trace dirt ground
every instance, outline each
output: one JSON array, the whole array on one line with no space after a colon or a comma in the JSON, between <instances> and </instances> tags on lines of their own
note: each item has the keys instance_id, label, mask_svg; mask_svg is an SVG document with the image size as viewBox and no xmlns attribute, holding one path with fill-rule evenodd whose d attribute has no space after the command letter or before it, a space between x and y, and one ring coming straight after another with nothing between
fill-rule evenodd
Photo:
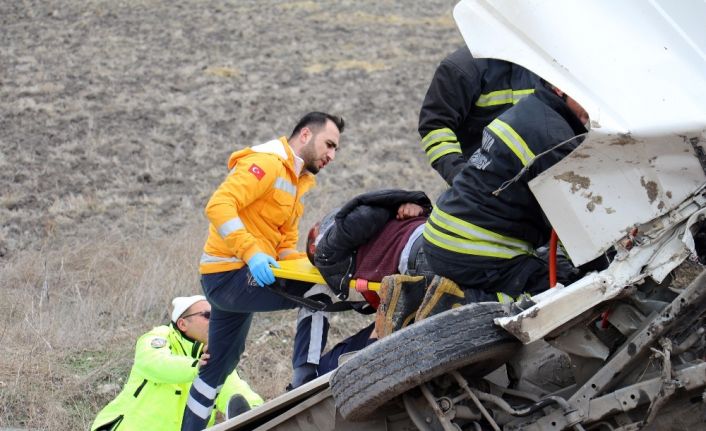
<instances>
[{"instance_id":1,"label":"dirt ground","mask_svg":"<svg viewBox=\"0 0 706 431\"><path fill-rule=\"evenodd\" d=\"M0 1L0 285L5 297L0 309L0 426L58 430L87 429L96 413L119 389L130 367L135 337L164 320L169 297L198 291L197 260L207 225L202 211L207 198L226 173L226 160L232 151L288 134L300 116L313 109L342 115L347 123L336 160L318 175L319 186L306 197L307 212L301 226L306 229L320 216L362 191L391 187L425 190L434 199L445 185L427 164L416 128L419 107L434 69L441 59L463 43L452 18L453 1L307 1L245 0L229 1L137 0L39 1ZM280 394L288 380L293 314L286 312L256 318L240 371L265 398ZM335 321L334 339L359 323L343 317Z\"/></svg>"},{"instance_id":2,"label":"dirt ground","mask_svg":"<svg viewBox=\"0 0 706 431\"><path fill-rule=\"evenodd\" d=\"M437 194L443 184L427 166L416 129L417 115L428 81L441 58L462 43L451 14L454 2L442 1L202 1L93 1L25 1L0 3L0 149L0 180L5 188L0 199L0 254L6 258L21 250L68 239L83 241L112 230L167 236L200 217L210 192L226 172L225 163L231 151L287 134L301 115L310 110L328 111L343 116L347 123L338 160L319 175L320 188L307 199L311 217L357 193L381 187L421 188Z\"/></svg>"}]
</instances>

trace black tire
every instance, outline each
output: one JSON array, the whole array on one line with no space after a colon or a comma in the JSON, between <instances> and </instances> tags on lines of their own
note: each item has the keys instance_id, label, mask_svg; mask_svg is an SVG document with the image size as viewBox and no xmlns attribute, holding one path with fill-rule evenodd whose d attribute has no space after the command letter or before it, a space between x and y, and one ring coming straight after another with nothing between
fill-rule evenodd
<instances>
[{"instance_id":1,"label":"black tire","mask_svg":"<svg viewBox=\"0 0 706 431\"><path fill-rule=\"evenodd\" d=\"M474 303L441 313L407 327L373 344L352 357L338 368L331 377L330 384L337 409L347 421L360 421L369 417L380 407L397 396L425 382L453 370L471 366L472 370L464 369L464 375L482 376L503 364L522 345L517 339L493 323L494 318L506 315L499 303Z\"/></svg>"}]
</instances>

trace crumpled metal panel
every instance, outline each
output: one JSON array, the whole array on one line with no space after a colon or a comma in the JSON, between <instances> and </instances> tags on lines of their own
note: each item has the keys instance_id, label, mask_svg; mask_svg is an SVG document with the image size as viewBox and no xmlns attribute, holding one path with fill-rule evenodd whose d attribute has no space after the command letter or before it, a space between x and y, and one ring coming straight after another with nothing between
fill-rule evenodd
<instances>
[{"instance_id":1,"label":"crumpled metal panel","mask_svg":"<svg viewBox=\"0 0 706 431\"><path fill-rule=\"evenodd\" d=\"M603 135L598 132L589 135L588 139L568 157L531 182L531 188L574 263L580 265L596 257L636 227L672 210L693 193L706 181L706 176L694 152L691 140L678 136L657 136Z\"/></svg>"},{"instance_id":2,"label":"crumpled metal panel","mask_svg":"<svg viewBox=\"0 0 706 431\"><path fill-rule=\"evenodd\" d=\"M463 0L455 7L454 16L466 42L475 56L505 59L525 66L565 91L585 107L590 116L592 129L586 140L575 153L533 181L530 186L575 264L582 264L597 256L626 234L630 227L646 222L673 209L706 181L694 147L706 147L706 24L706 3L696 0L677 2L667 0L579 1L524 0Z\"/></svg>"}]
</instances>

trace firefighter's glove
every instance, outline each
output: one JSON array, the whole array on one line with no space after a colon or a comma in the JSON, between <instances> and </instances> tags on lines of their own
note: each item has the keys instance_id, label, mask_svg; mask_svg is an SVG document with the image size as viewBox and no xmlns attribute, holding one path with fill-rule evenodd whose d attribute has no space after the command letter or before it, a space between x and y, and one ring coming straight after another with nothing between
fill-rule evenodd
<instances>
[{"instance_id":1,"label":"firefighter's glove","mask_svg":"<svg viewBox=\"0 0 706 431\"><path fill-rule=\"evenodd\" d=\"M279 268L280 266L274 258L263 252L258 252L251 257L247 264L251 273L257 284L261 287L274 283L275 278L270 265Z\"/></svg>"}]
</instances>

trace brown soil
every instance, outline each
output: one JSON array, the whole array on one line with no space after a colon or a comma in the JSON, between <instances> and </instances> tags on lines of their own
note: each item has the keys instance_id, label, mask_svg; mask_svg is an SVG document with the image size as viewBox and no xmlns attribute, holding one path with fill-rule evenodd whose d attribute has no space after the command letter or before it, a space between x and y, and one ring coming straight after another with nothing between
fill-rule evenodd
<instances>
[{"instance_id":1,"label":"brown soil","mask_svg":"<svg viewBox=\"0 0 706 431\"><path fill-rule=\"evenodd\" d=\"M318 175L319 186L307 196L303 229L334 206L363 191L391 187L425 190L434 199L445 185L427 164L416 128L419 106L435 67L444 56L463 43L452 18L453 1L308 1L244 0L233 1L135 0L39 1L0 1L0 285L5 299L0 308L0 426L58 430L87 429L98 411L120 388L130 368L135 337L165 320L170 297L199 291L196 262L206 230L203 205L226 172L226 160L232 151L288 134L299 117L312 109L343 115L347 124L336 161ZM295 311L258 315L239 369L257 391L268 399L282 392L290 376L289 358ZM336 316L330 343L361 327L367 320Z\"/></svg>"},{"instance_id":2,"label":"brown soil","mask_svg":"<svg viewBox=\"0 0 706 431\"><path fill-rule=\"evenodd\" d=\"M225 172L226 157L234 150L290 133L295 121L308 110L324 110L343 116L348 123L338 160L319 175L321 188L308 198L310 219L358 192L384 187L422 188L435 195L444 185L426 164L416 129L417 115L427 84L439 59L462 43L451 15L452 1L347 1L327 2L303 1L95 1L4 2L0 7L0 131L0 181L4 187L0 200L0 254L7 258L18 251L69 238L85 240L113 229L127 233L138 231L157 236L173 234L190 221L202 219L202 206Z\"/></svg>"}]
</instances>

